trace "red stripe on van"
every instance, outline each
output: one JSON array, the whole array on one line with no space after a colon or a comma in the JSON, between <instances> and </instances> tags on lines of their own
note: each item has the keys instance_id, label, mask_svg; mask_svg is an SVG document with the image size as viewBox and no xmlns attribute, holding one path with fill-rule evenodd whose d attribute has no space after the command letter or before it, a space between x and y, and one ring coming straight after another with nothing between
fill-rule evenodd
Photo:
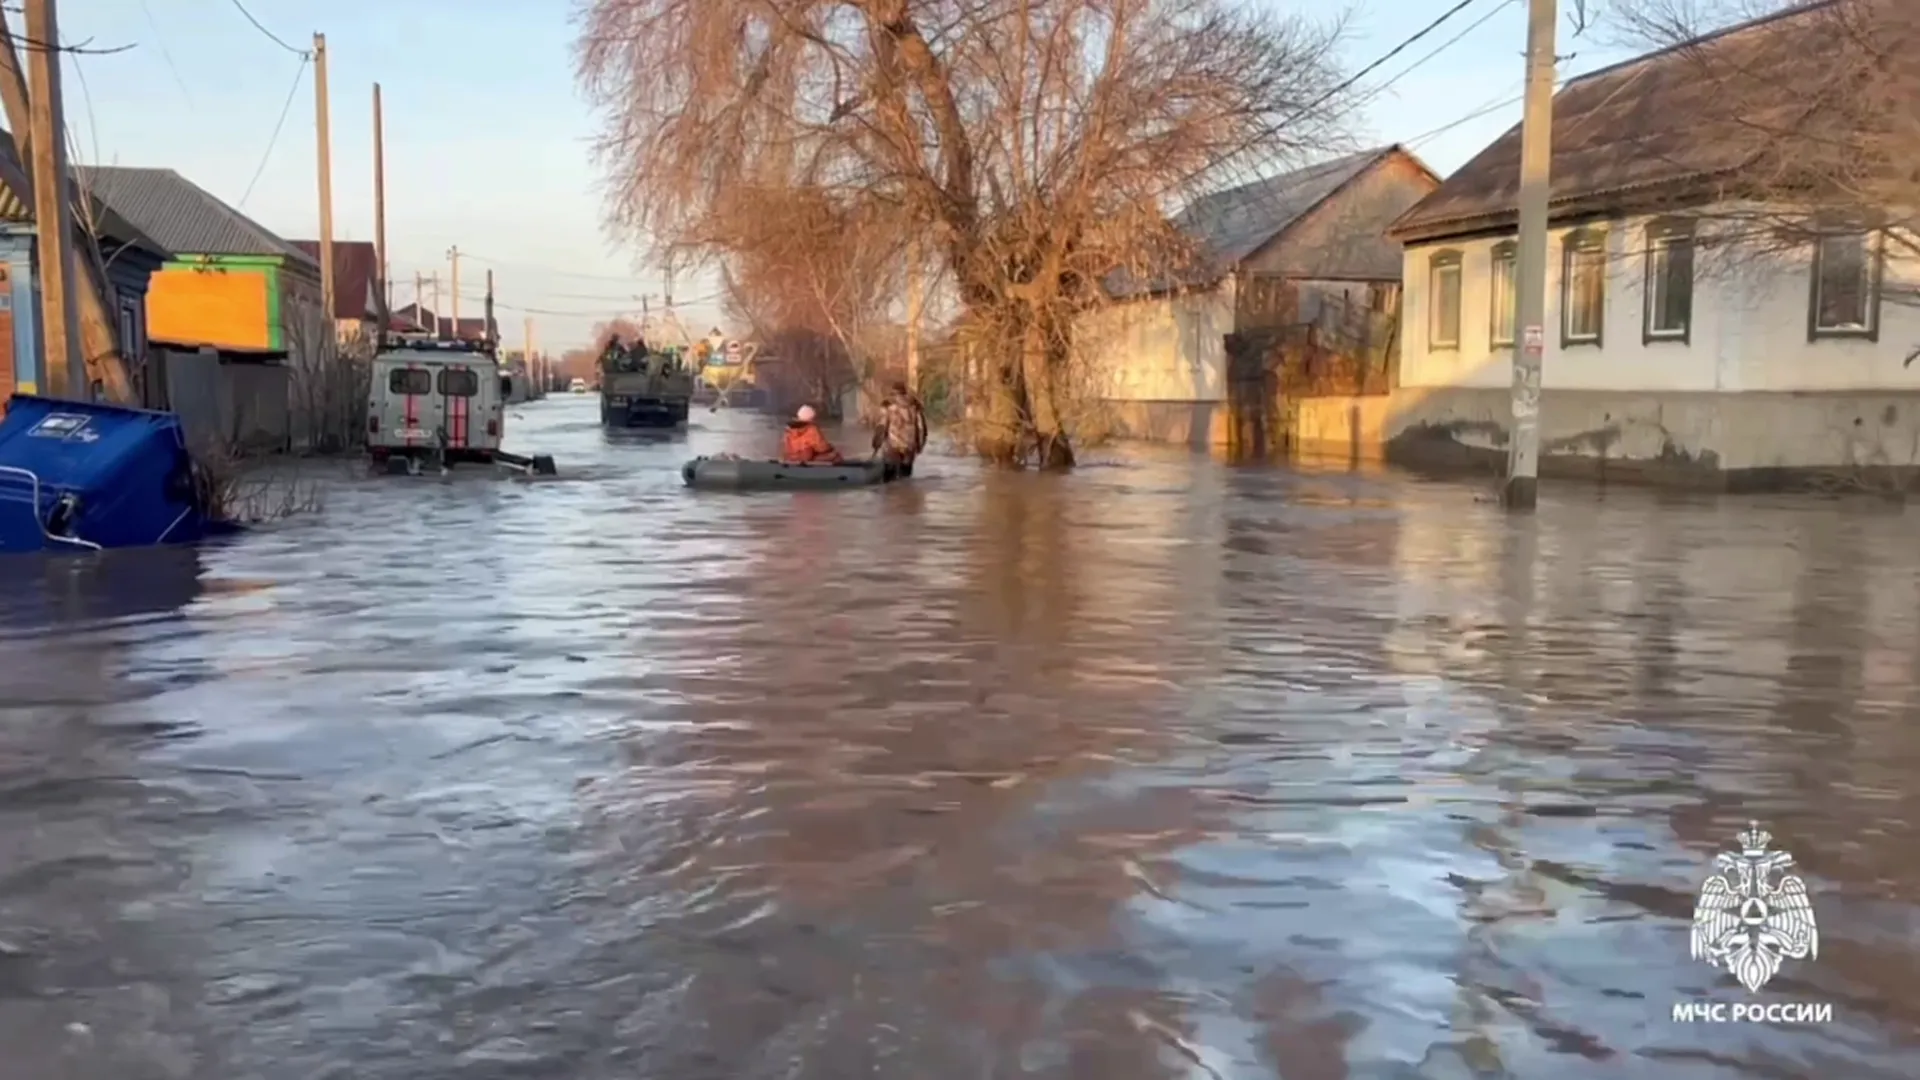
<instances>
[{"instance_id":1,"label":"red stripe on van","mask_svg":"<svg viewBox=\"0 0 1920 1080\"><path fill-rule=\"evenodd\" d=\"M469 399L463 396L454 396L449 401L454 433L453 438L454 445L464 447L468 446L468 407Z\"/></svg>"},{"instance_id":2,"label":"red stripe on van","mask_svg":"<svg viewBox=\"0 0 1920 1080\"><path fill-rule=\"evenodd\" d=\"M417 396L410 393L404 396L404 422L405 442L408 447L414 446L415 438L413 433L418 427L418 411ZM409 365L408 371L416 370L413 365Z\"/></svg>"}]
</instances>

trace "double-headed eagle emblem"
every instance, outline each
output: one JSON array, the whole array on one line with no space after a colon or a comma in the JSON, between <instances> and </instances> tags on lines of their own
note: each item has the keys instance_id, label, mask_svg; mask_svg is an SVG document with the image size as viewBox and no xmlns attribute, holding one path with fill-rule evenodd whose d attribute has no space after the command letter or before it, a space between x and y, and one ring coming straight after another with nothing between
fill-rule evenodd
<instances>
[{"instance_id":1,"label":"double-headed eagle emblem","mask_svg":"<svg viewBox=\"0 0 1920 1080\"><path fill-rule=\"evenodd\" d=\"M1751 992L1756 992L1774 977L1785 958L1812 959L1817 955L1818 931L1805 883L1792 869L1795 863L1791 854L1769 850L1772 836L1753 823L1738 836L1740 851L1716 855L1713 874L1703 882L1694 911L1690 949L1692 957L1728 971Z\"/></svg>"}]
</instances>

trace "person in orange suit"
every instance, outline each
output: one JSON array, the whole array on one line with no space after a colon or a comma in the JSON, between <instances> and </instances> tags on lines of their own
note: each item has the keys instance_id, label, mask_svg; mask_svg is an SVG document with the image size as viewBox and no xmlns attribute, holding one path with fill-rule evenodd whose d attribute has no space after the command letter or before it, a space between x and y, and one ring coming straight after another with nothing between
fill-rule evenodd
<instances>
[{"instance_id":1,"label":"person in orange suit","mask_svg":"<svg viewBox=\"0 0 1920 1080\"><path fill-rule=\"evenodd\" d=\"M825 464L840 464L843 460L840 454L825 437L816 422L816 412L811 406L803 405L797 412L794 420L789 422L782 441L782 463L792 465Z\"/></svg>"}]
</instances>

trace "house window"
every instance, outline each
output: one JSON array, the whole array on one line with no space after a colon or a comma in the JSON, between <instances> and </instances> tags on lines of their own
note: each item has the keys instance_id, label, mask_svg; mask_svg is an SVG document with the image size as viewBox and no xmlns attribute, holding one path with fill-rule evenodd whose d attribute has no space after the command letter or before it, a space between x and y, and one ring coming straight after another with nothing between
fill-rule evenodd
<instances>
[{"instance_id":1,"label":"house window","mask_svg":"<svg viewBox=\"0 0 1920 1080\"><path fill-rule=\"evenodd\" d=\"M1517 245L1512 242L1503 242L1492 249L1490 289L1490 341L1494 347L1511 347L1515 342Z\"/></svg>"},{"instance_id":2,"label":"house window","mask_svg":"<svg viewBox=\"0 0 1920 1080\"><path fill-rule=\"evenodd\" d=\"M1649 228L1647 237L1644 330L1645 341L1668 340L1684 342L1689 339L1691 316L1695 245L1693 235L1682 227L1662 226Z\"/></svg>"},{"instance_id":3,"label":"house window","mask_svg":"<svg viewBox=\"0 0 1920 1080\"><path fill-rule=\"evenodd\" d=\"M145 354L143 336L140 332L138 309L133 302L122 300L117 313L122 355L137 367L144 360Z\"/></svg>"},{"instance_id":4,"label":"house window","mask_svg":"<svg viewBox=\"0 0 1920 1080\"><path fill-rule=\"evenodd\" d=\"M1810 338L1831 337L1876 337L1880 300L1880 251L1877 238L1864 234L1824 236L1815 244L1812 279Z\"/></svg>"},{"instance_id":5,"label":"house window","mask_svg":"<svg viewBox=\"0 0 1920 1080\"><path fill-rule=\"evenodd\" d=\"M1462 267L1460 253L1450 251L1436 254L1432 260L1430 271L1429 310L1429 348L1437 350L1458 349L1460 340L1461 272Z\"/></svg>"},{"instance_id":6,"label":"house window","mask_svg":"<svg viewBox=\"0 0 1920 1080\"><path fill-rule=\"evenodd\" d=\"M1605 234L1586 230L1578 230L1568 235L1564 243L1561 305L1563 346L1579 344L1601 345L1604 314L1606 268Z\"/></svg>"}]
</instances>

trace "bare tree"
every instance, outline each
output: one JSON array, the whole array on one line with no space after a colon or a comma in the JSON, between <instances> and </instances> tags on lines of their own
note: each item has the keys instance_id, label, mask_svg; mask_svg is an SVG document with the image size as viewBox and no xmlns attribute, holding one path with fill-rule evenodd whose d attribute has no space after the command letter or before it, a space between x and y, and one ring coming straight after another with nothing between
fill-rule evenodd
<instances>
[{"instance_id":1,"label":"bare tree","mask_svg":"<svg viewBox=\"0 0 1920 1080\"><path fill-rule=\"evenodd\" d=\"M1684 127L1691 149L1676 144L1672 157L1702 173L1717 197L1694 212L1714 226L1709 232L1722 248L1744 255L1799 251L1838 229L1881 232L1889 246L1906 255L1920 254L1920 98L1920 5L1906 0L1587 0L1593 16L1615 42L1666 51L1680 66L1673 77L1690 80ZM1714 146L1710 161L1701 158L1702 145Z\"/></svg>"},{"instance_id":2,"label":"bare tree","mask_svg":"<svg viewBox=\"0 0 1920 1080\"><path fill-rule=\"evenodd\" d=\"M756 370L763 384L788 398L798 398L836 410L845 391L872 381L898 352L885 323L903 271L904 239L912 224L887 206L845 198L821 186L765 188L734 204L718 204L694 239L703 248L728 252L720 264L729 315L750 325L762 351L778 363Z\"/></svg>"},{"instance_id":3,"label":"bare tree","mask_svg":"<svg viewBox=\"0 0 1920 1080\"><path fill-rule=\"evenodd\" d=\"M975 444L985 457L1006 464L1072 465L1058 374L1071 363L1074 317L1104 299L1101 282L1119 268L1150 274L1184 261L1193 250L1166 217L1173 205L1246 170L1296 160L1341 144L1347 101L1333 51L1338 29L1225 0L589 0L578 48L581 82L606 117L599 151L611 182L610 221L630 236L657 245L699 244L714 215L769 189L824 189L864 213L894 213L939 254L967 313L968 333L983 363L985 408Z\"/></svg>"},{"instance_id":4,"label":"bare tree","mask_svg":"<svg viewBox=\"0 0 1920 1080\"><path fill-rule=\"evenodd\" d=\"M310 453L330 454L358 450L364 443L365 413L375 342L361 331L342 337L335 322L317 302L289 300L283 308L283 329L288 348L288 436L295 447Z\"/></svg>"}]
</instances>

